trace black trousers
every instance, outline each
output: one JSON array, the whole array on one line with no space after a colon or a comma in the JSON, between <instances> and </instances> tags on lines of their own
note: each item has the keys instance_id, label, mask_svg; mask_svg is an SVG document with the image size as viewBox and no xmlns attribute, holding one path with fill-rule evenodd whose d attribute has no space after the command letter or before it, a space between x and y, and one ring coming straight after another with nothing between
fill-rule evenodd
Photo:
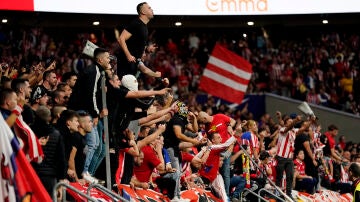
<instances>
[{"instance_id":1,"label":"black trousers","mask_svg":"<svg viewBox=\"0 0 360 202\"><path fill-rule=\"evenodd\" d=\"M284 158L277 156L275 157L277 161L276 174L276 185L280 187L281 187L281 184L283 176L283 172L285 171L286 175L286 194L289 196L291 196L292 186L294 174L294 166L293 159L289 158Z\"/></svg>"}]
</instances>

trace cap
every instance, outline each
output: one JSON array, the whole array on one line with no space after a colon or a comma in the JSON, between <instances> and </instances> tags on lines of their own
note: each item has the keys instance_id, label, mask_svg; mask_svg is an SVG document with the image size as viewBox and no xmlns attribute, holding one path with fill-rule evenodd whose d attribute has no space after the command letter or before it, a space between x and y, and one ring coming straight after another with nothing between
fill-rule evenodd
<instances>
[{"instance_id":1,"label":"cap","mask_svg":"<svg viewBox=\"0 0 360 202\"><path fill-rule=\"evenodd\" d=\"M38 86L34 89L33 94L31 97L32 101L34 102L38 99L42 98L43 96L47 94L47 89L46 91L45 87L41 86Z\"/></svg>"}]
</instances>

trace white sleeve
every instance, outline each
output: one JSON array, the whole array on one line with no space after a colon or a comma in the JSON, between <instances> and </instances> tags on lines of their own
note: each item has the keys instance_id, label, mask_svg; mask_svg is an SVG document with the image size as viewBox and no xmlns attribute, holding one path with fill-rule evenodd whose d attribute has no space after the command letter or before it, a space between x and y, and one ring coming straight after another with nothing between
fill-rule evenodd
<instances>
[{"instance_id":1,"label":"white sleeve","mask_svg":"<svg viewBox=\"0 0 360 202\"><path fill-rule=\"evenodd\" d=\"M221 144L216 145L212 145L211 148L212 149L223 149L228 147L237 140L236 139L236 138L232 136L227 140L227 141Z\"/></svg>"}]
</instances>

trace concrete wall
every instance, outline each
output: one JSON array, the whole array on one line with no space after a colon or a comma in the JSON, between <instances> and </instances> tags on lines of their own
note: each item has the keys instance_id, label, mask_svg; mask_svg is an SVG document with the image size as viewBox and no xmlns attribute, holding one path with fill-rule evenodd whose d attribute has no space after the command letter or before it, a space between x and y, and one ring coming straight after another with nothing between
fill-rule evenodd
<instances>
[{"instance_id":1,"label":"concrete wall","mask_svg":"<svg viewBox=\"0 0 360 202\"><path fill-rule=\"evenodd\" d=\"M339 132L338 136L345 135L347 141L360 142L360 116L356 116L351 114L334 110L320 106L316 105L309 104L315 115L318 117L322 127L322 132L325 132L330 124L335 124L339 128ZM291 99L267 93L265 100L265 108L266 112L270 114L275 119L275 112L278 110L285 114L289 114L293 113L302 114L302 113L297 107L300 105L301 101ZM338 141L338 138L335 139Z\"/></svg>"}]
</instances>

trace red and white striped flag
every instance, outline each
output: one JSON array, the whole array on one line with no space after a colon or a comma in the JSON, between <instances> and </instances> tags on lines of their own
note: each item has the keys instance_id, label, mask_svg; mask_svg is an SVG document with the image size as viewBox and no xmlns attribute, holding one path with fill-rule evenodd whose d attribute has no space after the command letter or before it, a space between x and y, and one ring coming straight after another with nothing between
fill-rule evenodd
<instances>
[{"instance_id":1,"label":"red and white striped flag","mask_svg":"<svg viewBox=\"0 0 360 202\"><path fill-rule=\"evenodd\" d=\"M223 99L230 102L240 104L242 100L247 89L248 84L251 77L252 71L252 65L242 57L224 47L217 44L214 49L206 67L200 80L199 88L212 95Z\"/></svg>"}]
</instances>

